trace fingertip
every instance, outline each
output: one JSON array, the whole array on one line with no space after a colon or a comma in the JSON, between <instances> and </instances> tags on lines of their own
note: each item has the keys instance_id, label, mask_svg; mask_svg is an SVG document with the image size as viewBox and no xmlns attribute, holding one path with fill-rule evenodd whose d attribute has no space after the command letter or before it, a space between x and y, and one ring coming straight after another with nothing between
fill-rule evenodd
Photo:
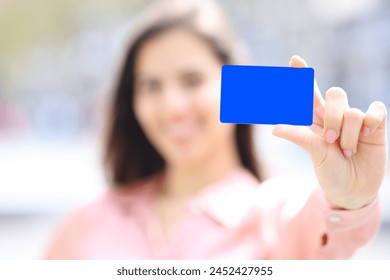
<instances>
[{"instance_id":1,"label":"fingertip","mask_svg":"<svg viewBox=\"0 0 390 280\"><path fill-rule=\"evenodd\" d=\"M298 55L294 54L291 58L290 60L299 60L302 58Z\"/></svg>"},{"instance_id":2,"label":"fingertip","mask_svg":"<svg viewBox=\"0 0 390 280\"><path fill-rule=\"evenodd\" d=\"M369 135L371 135L375 133L378 128L382 127L382 128L386 126L387 114L387 109L383 102L378 101L374 101L369 107L364 117L363 123L365 128L369 129ZM362 132L365 137L364 128Z\"/></svg>"},{"instance_id":3,"label":"fingertip","mask_svg":"<svg viewBox=\"0 0 390 280\"><path fill-rule=\"evenodd\" d=\"M344 155L347 159L352 158L353 154L353 151L348 149L344 150L343 149L343 153Z\"/></svg>"},{"instance_id":4,"label":"fingertip","mask_svg":"<svg viewBox=\"0 0 390 280\"><path fill-rule=\"evenodd\" d=\"M273 127L272 132L273 136L275 136L281 138L285 138L286 132L287 134L291 132L292 127L288 125L282 124L278 124Z\"/></svg>"},{"instance_id":5,"label":"fingertip","mask_svg":"<svg viewBox=\"0 0 390 280\"><path fill-rule=\"evenodd\" d=\"M281 129L281 125L275 125L272 130L273 131L271 131L274 136L278 136L282 128Z\"/></svg>"},{"instance_id":6,"label":"fingertip","mask_svg":"<svg viewBox=\"0 0 390 280\"><path fill-rule=\"evenodd\" d=\"M364 135L365 137L370 135L370 131L371 131L369 127L365 126L364 126L362 130L363 137Z\"/></svg>"},{"instance_id":7,"label":"fingertip","mask_svg":"<svg viewBox=\"0 0 390 280\"><path fill-rule=\"evenodd\" d=\"M382 113L386 116L387 116L387 108L385 104L383 102L379 101L375 101L369 106L375 107L379 110L383 112Z\"/></svg>"},{"instance_id":8,"label":"fingertip","mask_svg":"<svg viewBox=\"0 0 390 280\"><path fill-rule=\"evenodd\" d=\"M325 97L337 99L340 98L347 99L347 94L345 90L343 88L339 87L332 87L328 89L325 94Z\"/></svg>"},{"instance_id":9,"label":"fingertip","mask_svg":"<svg viewBox=\"0 0 390 280\"><path fill-rule=\"evenodd\" d=\"M328 129L325 134L325 138L327 142L327 143L331 144L335 142L337 139L338 138L337 131L332 129Z\"/></svg>"},{"instance_id":10,"label":"fingertip","mask_svg":"<svg viewBox=\"0 0 390 280\"><path fill-rule=\"evenodd\" d=\"M293 67L300 67L298 68L308 67L308 66L305 60L298 55L293 55L290 60L289 65Z\"/></svg>"}]
</instances>

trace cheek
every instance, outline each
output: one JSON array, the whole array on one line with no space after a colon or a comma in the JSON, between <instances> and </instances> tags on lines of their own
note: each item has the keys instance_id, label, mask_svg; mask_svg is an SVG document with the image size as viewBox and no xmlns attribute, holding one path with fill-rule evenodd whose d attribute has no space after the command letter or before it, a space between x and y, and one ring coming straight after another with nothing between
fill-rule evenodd
<instances>
[{"instance_id":1,"label":"cheek","mask_svg":"<svg viewBox=\"0 0 390 280\"><path fill-rule=\"evenodd\" d=\"M201 109L202 107L203 114L207 120L207 134L209 139L213 139L216 141L221 141L224 143L231 140L234 136L234 132L235 124L226 124L220 122L220 93L219 82L217 85L213 85L210 87L208 92L204 95L200 105Z\"/></svg>"},{"instance_id":2,"label":"cheek","mask_svg":"<svg viewBox=\"0 0 390 280\"><path fill-rule=\"evenodd\" d=\"M201 97L199 104L203 109L206 114L216 122L220 123L219 122L220 104L220 92L219 83L213 83L211 84L210 84L204 89L202 94L200 95Z\"/></svg>"},{"instance_id":3,"label":"cheek","mask_svg":"<svg viewBox=\"0 0 390 280\"><path fill-rule=\"evenodd\" d=\"M136 119L140 125L142 129L147 136L153 133L153 131L156 121L156 110L154 110L152 104L141 98L135 98L134 103L134 112Z\"/></svg>"},{"instance_id":4,"label":"cheek","mask_svg":"<svg viewBox=\"0 0 390 280\"><path fill-rule=\"evenodd\" d=\"M229 124L219 123L218 126L219 130L218 128L219 134L218 141L223 142L230 142L234 139L234 135L235 125L233 124Z\"/></svg>"}]
</instances>

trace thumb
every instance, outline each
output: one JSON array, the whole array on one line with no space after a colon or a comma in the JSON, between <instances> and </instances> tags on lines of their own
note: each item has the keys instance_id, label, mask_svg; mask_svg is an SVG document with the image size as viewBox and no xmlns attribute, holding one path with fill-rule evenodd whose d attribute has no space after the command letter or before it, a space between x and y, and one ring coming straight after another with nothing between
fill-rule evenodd
<instances>
[{"instance_id":1,"label":"thumb","mask_svg":"<svg viewBox=\"0 0 390 280\"><path fill-rule=\"evenodd\" d=\"M312 154L313 148L313 137L315 136L313 132L309 129L306 127L295 126L287 125L277 125L273 128L272 133L273 135L287 140L292 142L306 150L308 153Z\"/></svg>"}]
</instances>

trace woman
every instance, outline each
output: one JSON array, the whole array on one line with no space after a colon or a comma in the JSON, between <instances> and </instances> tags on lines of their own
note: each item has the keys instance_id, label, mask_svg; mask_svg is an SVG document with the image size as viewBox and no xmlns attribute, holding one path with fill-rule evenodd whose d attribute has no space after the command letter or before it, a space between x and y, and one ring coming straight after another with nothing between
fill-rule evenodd
<instances>
[{"instance_id":1,"label":"woman","mask_svg":"<svg viewBox=\"0 0 390 280\"><path fill-rule=\"evenodd\" d=\"M107 133L105 162L112 188L98 200L71 214L60 227L48 251L47 259L229 259L324 259L347 258L375 234L380 222L377 194L385 172L387 157L386 128L386 108L381 102L373 102L366 113L349 107L346 93L340 88L330 88L323 99L316 86L315 93L314 124L310 127L277 126L272 133L302 146L311 156L319 185L311 189L280 179L265 180L255 161L251 126L223 124L219 122L220 65L228 63L243 63L240 49L222 14L213 1L163 1L154 6L144 18L128 49L113 100ZM307 67L305 60L295 55L290 62L290 67Z\"/></svg>"}]
</instances>

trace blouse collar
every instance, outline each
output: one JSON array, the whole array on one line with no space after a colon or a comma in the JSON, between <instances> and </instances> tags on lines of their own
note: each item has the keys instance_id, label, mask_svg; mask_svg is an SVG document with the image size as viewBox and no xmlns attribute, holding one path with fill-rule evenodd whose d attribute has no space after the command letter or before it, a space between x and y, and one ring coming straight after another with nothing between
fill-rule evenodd
<instances>
[{"instance_id":1,"label":"blouse collar","mask_svg":"<svg viewBox=\"0 0 390 280\"><path fill-rule=\"evenodd\" d=\"M208 216L220 224L226 227L237 227L243 220L253 204L255 196L256 187L259 185L259 181L247 170L243 168L239 168L223 178L214 183L204 187L199 193L189 200L189 206L191 210ZM149 178L138 181L125 188L119 189L112 189L107 193L112 200L122 208L126 208L127 214L132 209L145 206L147 201L153 203L153 199L162 186L164 177L162 172Z\"/></svg>"}]
</instances>

